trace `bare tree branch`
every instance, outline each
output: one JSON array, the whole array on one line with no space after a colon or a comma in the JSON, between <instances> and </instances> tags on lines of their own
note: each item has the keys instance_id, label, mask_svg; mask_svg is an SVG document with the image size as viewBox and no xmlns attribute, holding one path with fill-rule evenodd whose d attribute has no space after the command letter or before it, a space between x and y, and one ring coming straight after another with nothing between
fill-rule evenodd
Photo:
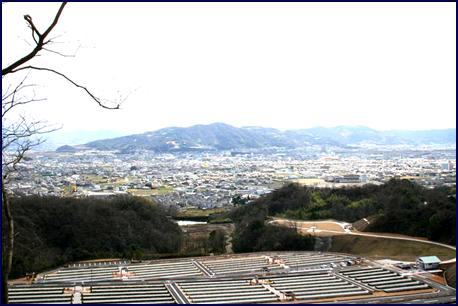
<instances>
[{"instance_id":1,"label":"bare tree branch","mask_svg":"<svg viewBox=\"0 0 458 306\"><path fill-rule=\"evenodd\" d=\"M71 54L67 53L66 54L62 52L56 50L52 50L48 48L43 48L43 50L54 53L58 55L60 55L64 57L76 57L77 54L81 47L81 44L79 44L74 50ZM53 38L52 38L47 41L47 45L52 45L61 43L65 43L66 42L61 42L55 41L56 36Z\"/></svg>"},{"instance_id":2,"label":"bare tree branch","mask_svg":"<svg viewBox=\"0 0 458 306\"><path fill-rule=\"evenodd\" d=\"M32 66L22 66L33 58L39 56L40 56L39 51L43 50L66 57L74 57L74 55L65 54L45 47L46 44L53 43L52 38L47 39L48 36L57 24L64 8L67 3L63 1L50 26L42 33L38 30L30 15L25 15L24 18L26 21L28 26L31 30L33 38L36 44L35 48L27 55L2 70L2 77L10 73L14 73L23 70L38 70L51 72L62 77L75 86L85 91L90 97L93 100L101 107L107 109L119 109L122 101L118 103L113 103L114 106L107 105L112 102L105 102L93 94L90 90L74 81L63 73L50 68L44 68Z\"/></svg>"},{"instance_id":3,"label":"bare tree branch","mask_svg":"<svg viewBox=\"0 0 458 306\"><path fill-rule=\"evenodd\" d=\"M23 139L27 139L33 136L38 135L46 134L59 129L60 128L52 128L48 126L45 122L41 121L35 121L31 122L27 121L24 117L20 117L22 118L17 123L11 124L7 126L2 127L2 152L8 149L14 149L18 146L21 146L21 142Z\"/></svg>"},{"instance_id":4,"label":"bare tree branch","mask_svg":"<svg viewBox=\"0 0 458 306\"><path fill-rule=\"evenodd\" d=\"M24 100L16 102L11 101L7 106L3 106L2 104L2 118L11 110L17 106L21 105L25 105L30 103L44 101L47 99L43 98L39 99L31 98L33 99Z\"/></svg>"},{"instance_id":5,"label":"bare tree branch","mask_svg":"<svg viewBox=\"0 0 458 306\"><path fill-rule=\"evenodd\" d=\"M11 211L10 202L8 194L5 185L5 180L2 175L2 201L3 215L5 216L7 229L6 240L5 244L2 243L2 287L2 302L8 302L8 280L10 272L11 272L13 256L14 238L14 220Z\"/></svg>"},{"instance_id":6,"label":"bare tree branch","mask_svg":"<svg viewBox=\"0 0 458 306\"><path fill-rule=\"evenodd\" d=\"M72 84L73 85L79 88L84 90L97 104L103 108L108 109L119 109L121 103L119 103L114 106L109 106L105 105L103 101L101 101L101 99L97 97L90 91L84 86L81 85L77 83L62 73L53 69L43 67L29 66L25 66L20 68L19 68L12 71L13 72L17 72L23 70L29 69L33 70L44 71L50 72L58 75L62 77Z\"/></svg>"},{"instance_id":7,"label":"bare tree branch","mask_svg":"<svg viewBox=\"0 0 458 306\"><path fill-rule=\"evenodd\" d=\"M14 96L16 92L20 91L24 85L24 83L28 76L28 73L18 84L13 91L10 92L11 84L10 84L5 92L5 94L2 93L2 101L6 100L7 99L12 96Z\"/></svg>"},{"instance_id":8,"label":"bare tree branch","mask_svg":"<svg viewBox=\"0 0 458 306\"><path fill-rule=\"evenodd\" d=\"M18 166L23 159L25 154L34 147L40 145L44 140L37 136L57 130L59 128L51 128L42 121L31 121L27 120L23 117L11 124L5 120L7 114L13 109L43 99L36 99L34 92L32 98L22 94L22 90L28 92L27 88L32 88L36 85L30 84L25 84L28 73L13 89L10 84L4 93L2 90L2 204L7 226L6 237L6 243L2 245L3 254L2 261L2 303L8 303L8 279L11 271L14 245L14 238L17 234L14 231L14 219L11 213L11 205L8 192L5 186L10 175L17 172ZM25 15L24 18L30 30L35 46L29 53L5 68L2 68L2 82L6 75L22 71L29 71L33 70L50 72L63 78L76 87L81 89L87 93L100 107L108 109L119 109L120 105L119 103L112 107L109 106L85 87L74 81L63 73L50 68L43 68L30 65L29 61L36 57L41 56L40 51L42 50L67 57L74 57L54 50L50 50L49 46L54 43L53 38L48 37L57 24L67 2L63 2L60 6L52 22L44 32L38 29L30 15Z\"/></svg>"},{"instance_id":9,"label":"bare tree branch","mask_svg":"<svg viewBox=\"0 0 458 306\"><path fill-rule=\"evenodd\" d=\"M41 35L41 34L37 29L32 21L32 17L29 15L25 15L24 18L28 23L30 27L32 30L32 34L34 35L36 34L39 38Z\"/></svg>"},{"instance_id":10,"label":"bare tree branch","mask_svg":"<svg viewBox=\"0 0 458 306\"><path fill-rule=\"evenodd\" d=\"M71 54L64 54L57 51L45 48L43 48L43 50L59 55L65 57L75 57L74 53L73 55Z\"/></svg>"},{"instance_id":11,"label":"bare tree branch","mask_svg":"<svg viewBox=\"0 0 458 306\"><path fill-rule=\"evenodd\" d=\"M44 140L40 139L36 141L34 141L28 140L24 142L16 149L15 153L12 154L13 158L9 160L6 162L2 163L2 177L5 183L10 174L17 171L17 165L21 162L24 157L26 152L30 151L33 147L37 146L42 143L43 143ZM4 157L2 153L2 158L6 157Z\"/></svg>"},{"instance_id":12,"label":"bare tree branch","mask_svg":"<svg viewBox=\"0 0 458 306\"><path fill-rule=\"evenodd\" d=\"M25 15L24 18L32 30L32 35L36 43L35 48L31 52L2 70L2 76L6 75L13 72L13 70L26 63L36 56L46 43L45 40L49 34L57 24L60 17L65 6L68 2L63 2L60 7L51 24L42 35L40 33L34 24L31 17L29 15ZM38 39L35 39L35 34L37 35Z\"/></svg>"},{"instance_id":13,"label":"bare tree branch","mask_svg":"<svg viewBox=\"0 0 458 306\"><path fill-rule=\"evenodd\" d=\"M16 86L13 90L10 90L12 85L9 85L6 91L2 95L2 120L9 111L21 105L25 105L34 102L43 101L46 99L36 99L34 90L33 93L32 98L27 98L23 95L18 96L23 90L28 88L32 88L36 86L35 84L24 84L28 76L28 73Z\"/></svg>"},{"instance_id":14,"label":"bare tree branch","mask_svg":"<svg viewBox=\"0 0 458 306\"><path fill-rule=\"evenodd\" d=\"M32 37L35 42L38 46L39 43L38 40L36 36L40 37L41 35L37 29L36 28L32 21L32 19L30 15L25 15L24 18L28 23L29 27L32 31Z\"/></svg>"}]
</instances>

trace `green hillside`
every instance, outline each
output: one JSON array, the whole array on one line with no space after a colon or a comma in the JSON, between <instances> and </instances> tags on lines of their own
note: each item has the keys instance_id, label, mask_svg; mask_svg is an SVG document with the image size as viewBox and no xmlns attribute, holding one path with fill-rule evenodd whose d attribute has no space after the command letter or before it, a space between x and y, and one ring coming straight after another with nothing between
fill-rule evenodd
<instances>
[{"instance_id":1,"label":"green hillside","mask_svg":"<svg viewBox=\"0 0 458 306\"><path fill-rule=\"evenodd\" d=\"M182 232L178 225L168 219L163 211L155 204L145 199L132 197L119 197L109 200L81 199L49 197L25 197L12 199L12 208L15 219L15 227L16 231L12 277L22 276L26 273L37 272L64 264L72 261L102 258L139 258L150 257L162 253L166 254L179 252L182 244Z\"/></svg>"}]
</instances>

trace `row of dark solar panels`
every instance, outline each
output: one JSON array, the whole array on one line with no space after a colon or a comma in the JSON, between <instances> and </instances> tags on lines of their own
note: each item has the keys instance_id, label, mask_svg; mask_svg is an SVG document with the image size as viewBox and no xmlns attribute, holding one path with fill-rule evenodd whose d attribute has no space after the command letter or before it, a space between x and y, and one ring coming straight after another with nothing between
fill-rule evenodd
<instances>
[{"instance_id":1,"label":"row of dark solar panels","mask_svg":"<svg viewBox=\"0 0 458 306\"><path fill-rule=\"evenodd\" d=\"M310 272L306 274L297 276L273 277L268 279L273 282L269 285L279 291L286 293L292 293L295 299L302 300L306 300L324 298L366 295L372 293L368 290L343 279L329 271L318 271L314 272Z\"/></svg>"},{"instance_id":2,"label":"row of dark solar panels","mask_svg":"<svg viewBox=\"0 0 458 306\"><path fill-rule=\"evenodd\" d=\"M280 297L267 288L269 286L276 289L278 293L293 294L296 300L310 300L324 298L366 295L370 292L329 272L320 272L316 271L301 275L265 278L259 278L257 283L253 283L253 280L248 278L236 280L223 280L177 281L176 286L183 292L190 303L257 303L280 302ZM90 292L81 292L81 303L176 303L174 299L162 282L147 282L141 283L121 282L119 283L102 283L90 285ZM72 303L72 293L64 293L65 287L46 284L39 285L35 284L30 286L20 285L12 286L9 290L11 303Z\"/></svg>"},{"instance_id":3,"label":"row of dark solar panels","mask_svg":"<svg viewBox=\"0 0 458 306\"><path fill-rule=\"evenodd\" d=\"M105 303L124 303L173 304L175 301L163 283L139 283L135 284L123 283L118 284L101 284L90 286L90 292L82 292L80 301L84 304ZM16 285L9 288L9 302L13 304L71 304L73 292L66 292L64 286L36 285Z\"/></svg>"},{"instance_id":4,"label":"row of dark solar panels","mask_svg":"<svg viewBox=\"0 0 458 306\"><path fill-rule=\"evenodd\" d=\"M190 260L184 261L141 264L128 264L124 266L124 274L120 274L120 267L111 265L93 266L82 264L79 266L66 267L51 273L45 274L43 278L37 280L43 282L96 282L120 279L122 275L126 275L129 280L147 280L151 279L178 278L203 276L202 271ZM253 256L255 257L235 258L216 260L205 260L199 261L202 265L215 275L234 274L239 274L263 271L268 271L272 272L284 269L282 265L278 263L269 263L266 256ZM291 268L302 267L318 267L345 261L351 259L347 257L329 254L306 253L290 254L277 256L282 260L282 262Z\"/></svg>"},{"instance_id":5,"label":"row of dark solar panels","mask_svg":"<svg viewBox=\"0 0 458 306\"><path fill-rule=\"evenodd\" d=\"M110 284L91 286L91 293L82 293L82 303L136 303L159 304L172 304L176 303L174 299L166 288L163 283L147 283L141 284L120 284L116 285Z\"/></svg>"},{"instance_id":6,"label":"row of dark solar panels","mask_svg":"<svg viewBox=\"0 0 458 306\"><path fill-rule=\"evenodd\" d=\"M86 262L81 262L69 264L65 267L72 268L77 268L96 267L116 266L129 264L132 262L129 260L113 260L111 261L106 261Z\"/></svg>"},{"instance_id":7,"label":"row of dark solar panels","mask_svg":"<svg viewBox=\"0 0 458 306\"><path fill-rule=\"evenodd\" d=\"M361 268L348 270L342 270L338 272L345 276L353 279L375 289L387 292L395 292L413 290L432 288L424 282L400 275L399 273L378 267L365 267Z\"/></svg>"},{"instance_id":8,"label":"row of dark solar panels","mask_svg":"<svg viewBox=\"0 0 458 306\"><path fill-rule=\"evenodd\" d=\"M125 267L125 272L130 280L173 278L194 277L203 275L202 271L191 261L182 261L180 262L158 263L127 265ZM46 274L41 281L46 282L91 282L115 280L121 278L119 267L113 266L108 267L84 268L64 268L52 273ZM269 267L269 269L284 269L279 265L268 265L266 257L256 257L252 258L243 258L222 260L208 261L202 262L203 266L208 268L211 272L220 274L233 273L239 273L260 271L265 267Z\"/></svg>"},{"instance_id":9,"label":"row of dark solar panels","mask_svg":"<svg viewBox=\"0 0 458 306\"><path fill-rule=\"evenodd\" d=\"M263 256L256 257L221 259L223 260L207 260L200 262L216 275L226 274L245 273L260 271L278 271L284 269L282 263L292 269L308 267L327 267L336 266L341 263L347 263L354 259L353 257L330 254L322 254L314 252L306 253L302 253L283 254L276 257L281 261L278 263L273 263L269 264L267 257Z\"/></svg>"},{"instance_id":10,"label":"row of dark solar panels","mask_svg":"<svg viewBox=\"0 0 458 306\"><path fill-rule=\"evenodd\" d=\"M328 271L318 271L286 276L265 277L256 279L204 280L181 280L174 283L183 292L190 303L257 303L280 302L280 296L283 294L297 300L309 301L324 298L336 298L350 296L362 296L371 294L370 288L391 292L421 289L430 287L419 281L413 280L386 269L369 267L349 270L342 270L339 275ZM160 282L120 282L118 283L103 283L93 284L88 292L81 292L81 303L176 303L174 299L164 284ZM14 285L9 288L11 303L72 303L72 293L66 293L64 286L48 284L34 285ZM354 282L349 281L346 277L351 278ZM269 287L275 289L269 291Z\"/></svg>"},{"instance_id":11,"label":"row of dark solar panels","mask_svg":"<svg viewBox=\"0 0 458 306\"><path fill-rule=\"evenodd\" d=\"M59 285L53 286L55 285L36 284L38 285L13 285L8 288L9 302L13 304L17 303L30 304L70 304L72 301L72 293L64 293L65 287Z\"/></svg>"},{"instance_id":12,"label":"row of dark solar panels","mask_svg":"<svg viewBox=\"0 0 458 306\"><path fill-rule=\"evenodd\" d=\"M325 272L315 272L304 275L280 277L262 278L258 279L258 283L252 282L253 280L246 279L222 281L224 280L214 281L203 280L199 281L181 281L176 283L185 294L191 303L203 303L207 304L220 303L258 303L281 302L279 294L283 293L297 300L313 300L323 298L334 298L350 296L360 296L369 294L369 291L342 279L333 274ZM269 286L276 289L278 294L276 294L267 288Z\"/></svg>"},{"instance_id":13,"label":"row of dark solar panels","mask_svg":"<svg viewBox=\"0 0 458 306\"><path fill-rule=\"evenodd\" d=\"M334 267L340 264L347 265L351 265L354 261L355 257L343 255L334 254L330 253L321 254L321 253L312 252L310 253L286 254L278 256L285 262L285 264L291 268L314 267Z\"/></svg>"},{"instance_id":14,"label":"row of dark solar panels","mask_svg":"<svg viewBox=\"0 0 458 306\"><path fill-rule=\"evenodd\" d=\"M123 268L123 274L121 274L120 267L114 266L90 268L64 268L52 273L45 274L41 281L49 283L54 282L90 282L111 281L121 279L122 275L127 275L130 280L156 279L171 278L178 278L202 276L202 272L190 261L181 261L179 262L160 263L150 264L144 264L128 265Z\"/></svg>"},{"instance_id":15,"label":"row of dark solar panels","mask_svg":"<svg viewBox=\"0 0 458 306\"><path fill-rule=\"evenodd\" d=\"M274 302L278 302L278 297L269 291L261 285L250 285L248 280L244 279L239 280L229 280L225 281L221 280L215 281L208 281L178 282L177 285L191 303L203 303L207 304L220 303L251 303Z\"/></svg>"},{"instance_id":16,"label":"row of dark solar panels","mask_svg":"<svg viewBox=\"0 0 458 306\"><path fill-rule=\"evenodd\" d=\"M240 274L261 271L265 269L271 271L280 270L285 269L279 264L269 264L267 258L263 256L258 256L260 257L234 258L218 260L212 260L202 261L200 262L216 275L223 274Z\"/></svg>"}]
</instances>

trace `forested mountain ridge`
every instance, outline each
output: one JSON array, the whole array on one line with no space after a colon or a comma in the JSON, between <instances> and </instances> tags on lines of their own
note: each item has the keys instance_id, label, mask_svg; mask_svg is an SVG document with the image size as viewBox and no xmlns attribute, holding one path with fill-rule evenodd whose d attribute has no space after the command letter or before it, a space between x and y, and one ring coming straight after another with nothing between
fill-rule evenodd
<instances>
[{"instance_id":1,"label":"forested mountain ridge","mask_svg":"<svg viewBox=\"0 0 458 306\"><path fill-rule=\"evenodd\" d=\"M221 122L207 125L195 125L187 128L177 127L164 128L156 131L114 138L97 140L81 145L73 146L80 149L117 150L123 151L148 150L163 152L203 150L237 150L271 148L271 147L289 149L306 147L312 145L320 145L344 147L351 145L367 144L394 145L404 144L411 145L446 144L454 144L456 137L456 129L417 131L378 131L362 126L351 127L347 126L340 126L332 128L322 128L322 127L306 129L281 131L273 128L253 127L235 127ZM68 145L65 149L69 149Z\"/></svg>"}]
</instances>

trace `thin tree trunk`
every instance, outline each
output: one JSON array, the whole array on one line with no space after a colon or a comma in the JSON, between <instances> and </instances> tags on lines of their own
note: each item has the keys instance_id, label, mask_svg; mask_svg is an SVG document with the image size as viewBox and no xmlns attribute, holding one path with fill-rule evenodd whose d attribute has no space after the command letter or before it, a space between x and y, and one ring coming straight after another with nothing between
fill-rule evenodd
<instances>
[{"instance_id":1,"label":"thin tree trunk","mask_svg":"<svg viewBox=\"0 0 458 306\"><path fill-rule=\"evenodd\" d=\"M1 298L2 305L8 303L8 278L11 271L13 254L14 238L14 225L13 218L11 212L10 203L5 187L4 177L2 175L2 199L3 205L4 215L6 219L7 227L7 239L6 244L3 248L2 269L2 300Z\"/></svg>"}]
</instances>

